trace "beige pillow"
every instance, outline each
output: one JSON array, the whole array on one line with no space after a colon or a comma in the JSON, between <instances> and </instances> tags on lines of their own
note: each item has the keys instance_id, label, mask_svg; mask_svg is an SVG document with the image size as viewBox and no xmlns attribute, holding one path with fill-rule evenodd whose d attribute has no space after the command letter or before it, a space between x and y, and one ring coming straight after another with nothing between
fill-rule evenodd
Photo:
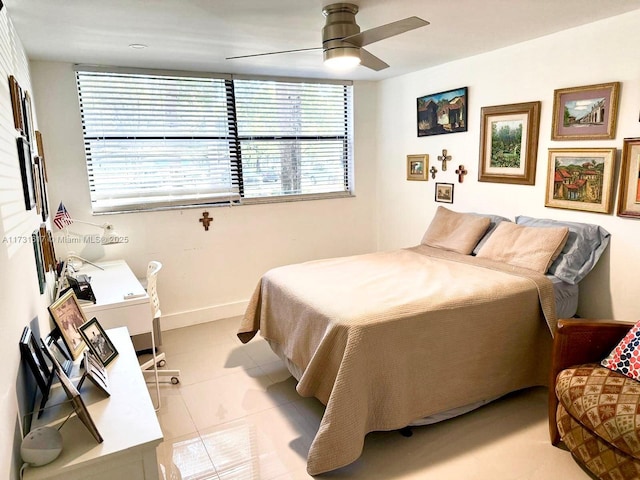
<instances>
[{"instance_id":1,"label":"beige pillow","mask_svg":"<svg viewBox=\"0 0 640 480\"><path fill-rule=\"evenodd\" d=\"M436 213L422 239L421 243L426 245L456 252L467 255L471 253L476 245L486 232L490 224L490 219L487 217L481 217L471 214L454 212L443 207L439 206Z\"/></svg>"},{"instance_id":2,"label":"beige pillow","mask_svg":"<svg viewBox=\"0 0 640 480\"><path fill-rule=\"evenodd\" d=\"M501 222L477 254L479 258L483 257L536 271L542 274L546 273L551 264L560 253L568 237L569 231L567 227L552 227L548 228L534 227L528 227L508 222Z\"/></svg>"}]
</instances>

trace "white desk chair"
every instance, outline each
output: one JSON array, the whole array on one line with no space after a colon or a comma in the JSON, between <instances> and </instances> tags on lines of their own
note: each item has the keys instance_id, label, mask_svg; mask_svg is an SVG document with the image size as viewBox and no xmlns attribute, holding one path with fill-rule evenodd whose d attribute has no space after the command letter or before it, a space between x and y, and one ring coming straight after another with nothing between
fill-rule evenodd
<instances>
[{"instance_id":1,"label":"white desk chair","mask_svg":"<svg viewBox=\"0 0 640 480\"><path fill-rule=\"evenodd\" d=\"M150 302L152 314L151 336L152 354L152 358L140 365L144 375L154 373L157 399L157 406L154 406L155 410L159 410L161 404L159 376L169 376L172 384L178 384L179 380L180 370L159 370L158 367L163 366L166 362L164 352L158 353L155 341L154 329L154 323L161 318L161 314L157 290L157 276L162 267L161 263L157 261L152 261L148 264L147 275L147 292L150 298Z\"/></svg>"}]
</instances>

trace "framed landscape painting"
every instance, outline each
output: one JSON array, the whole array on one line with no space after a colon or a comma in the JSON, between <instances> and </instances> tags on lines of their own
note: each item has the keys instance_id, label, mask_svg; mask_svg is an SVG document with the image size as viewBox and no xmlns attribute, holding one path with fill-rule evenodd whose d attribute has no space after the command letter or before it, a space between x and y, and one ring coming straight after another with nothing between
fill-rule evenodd
<instances>
[{"instance_id":1,"label":"framed landscape painting","mask_svg":"<svg viewBox=\"0 0 640 480\"><path fill-rule=\"evenodd\" d=\"M552 130L552 140L590 140L615 139L618 104L619 82L609 83L561 89L554 90L554 100Z\"/></svg>"},{"instance_id":2,"label":"framed landscape painting","mask_svg":"<svg viewBox=\"0 0 640 480\"><path fill-rule=\"evenodd\" d=\"M583 149L549 149L549 158L545 206L559 208L588 211L599 213L611 213L611 208L613 181L613 175L616 153L616 148L585 148Z\"/></svg>"},{"instance_id":3,"label":"framed landscape painting","mask_svg":"<svg viewBox=\"0 0 640 480\"><path fill-rule=\"evenodd\" d=\"M479 172L478 180L484 182L507 183L529 185L535 185L535 178L541 101L486 107L481 108L481 126Z\"/></svg>"},{"instance_id":4,"label":"framed landscape painting","mask_svg":"<svg viewBox=\"0 0 640 480\"><path fill-rule=\"evenodd\" d=\"M467 87L455 89L434 94L426 95L417 99L417 133L418 137L467 131Z\"/></svg>"}]
</instances>

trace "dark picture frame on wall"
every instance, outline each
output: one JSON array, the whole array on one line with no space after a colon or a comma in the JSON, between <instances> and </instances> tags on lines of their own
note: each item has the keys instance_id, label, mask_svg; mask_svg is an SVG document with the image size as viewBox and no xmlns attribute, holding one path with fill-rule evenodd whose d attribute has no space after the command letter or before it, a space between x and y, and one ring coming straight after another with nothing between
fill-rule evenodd
<instances>
[{"instance_id":1,"label":"dark picture frame on wall","mask_svg":"<svg viewBox=\"0 0 640 480\"><path fill-rule=\"evenodd\" d=\"M36 266L39 285L39 290L40 294L43 294L46 286L46 282L44 262L44 256L42 248L42 240L40 236L40 230L38 229L32 232L32 241L34 250L34 254Z\"/></svg>"},{"instance_id":2,"label":"dark picture frame on wall","mask_svg":"<svg viewBox=\"0 0 640 480\"><path fill-rule=\"evenodd\" d=\"M557 89L554 92L552 131L551 140L595 140L614 139L616 135L616 128L620 82L607 83L569 88Z\"/></svg>"},{"instance_id":3,"label":"dark picture frame on wall","mask_svg":"<svg viewBox=\"0 0 640 480\"><path fill-rule=\"evenodd\" d=\"M448 203L452 204L454 196L454 184L450 183L435 183L435 202Z\"/></svg>"},{"instance_id":4,"label":"dark picture frame on wall","mask_svg":"<svg viewBox=\"0 0 640 480\"><path fill-rule=\"evenodd\" d=\"M613 193L613 177L616 155L616 148L561 148L557 149L549 149L549 155L545 206L550 207L585 211L597 213L611 213Z\"/></svg>"},{"instance_id":5,"label":"dark picture frame on wall","mask_svg":"<svg viewBox=\"0 0 640 480\"><path fill-rule=\"evenodd\" d=\"M625 138L623 146L619 188L619 194L617 210L617 216L640 219L640 137L635 138Z\"/></svg>"},{"instance_id":6,"label":"dark picture frame on wall","mask_svg":"<svg viewBox=\"0 0 640 480\"><path fill-rule=\"evenodd\" d=\"M19 137L16 139L17 145L18 157L20 168L25 206L26 210L32 210L36 205L36 192L34 184L33 171L33 164L31 158L30 148L29 144L24 137Z\"/></svg>"},{"instance_id":7,"label":"dark picture frame on wall","mask_svg":"<svg viewBox=\"0 0 640 480\"><path fill-rule=\"evenodd\" d=\"M467 131L467 87L463 87L455 89L428 95L417 98L417 136L419 137Z\"/></svg>"},{"instance_id":8,"label":"dark picture frame on wall","mask_svg":"<svg viewBox=\"0 0 640 480\"><path fill-rule=\"evenodd\" d=\"M482 182L489 182L528 185L535 185L541 101L494 106L481 107L481 126L479 172L478 180Z\"/></svg>"}]
</instances>

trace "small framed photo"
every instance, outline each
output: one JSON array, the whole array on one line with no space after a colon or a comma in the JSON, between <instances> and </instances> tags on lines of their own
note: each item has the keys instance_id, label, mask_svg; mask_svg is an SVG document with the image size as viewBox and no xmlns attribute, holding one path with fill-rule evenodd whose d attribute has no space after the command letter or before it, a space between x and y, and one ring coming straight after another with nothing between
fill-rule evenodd
<instances>
[{"instance_id":1,"label":"small framed photo","mask_svg":"<svg viewBox=\"0 0 640 480\"><path fill-rule=\"evenodd\" d=\"M549 149L549 154L545 206L549 207L588 211L598 213L610 213L612 200L613 176L616 153L616 148L596 148L570 149Z\"/></svg>"},{"instance_id":2,"label":"small framed photo","mask_svg":"<svg viewBox=\"0 0 640 480\"><path fill-rule=\"evenodd\" d=\"M552 129L551 140L593 140L614 139L616 134L616 125L620 82L612 82L601 84L560 89L554 90L554 99Z\"/></svg>"},{"instance_id":3,"label":"small framed photo","mask_svg":"<svg viewBox=\"0 0 640 480\"><path fill-rule=\"evenodd\" d=\"M40 295L44 293L46 287L45 264L43 249L42 240L39 229L32 231L32 240L34 251L34 255L38 279L39 285L39 289Z\"/></svg>"},{"instance_id":4,"label":"small framed photo","mask_svg":"<svg viewBox=\"0 0 640 480\"><path fill-rule=\"evenodd\" d=\"M73 290L69 290L49 306L49 311L61 334L61 336L73 360L78 359L85 347L85 343L79 329L86 321L86 319Z\"/></svg>"},{"instance_id":5,"label":"small framed photo","mask_svg":"<svg viewBox=\"0 0 640 480\"><path fill-rule=\"evenodd\" d=\"M619 194L617 210L617 215L621 217L640 218L640 138L625 138L623 147L621 171L620 173Z\"/></svg>"},{"instance_id":6,"label":"small framed photo","mask_svg":"<svg viewBox=\"0 0 640 480\"><path fill-rule=\"evenodd\" d=\"M40 404L41 411L47 401L52 380L53 370L45 360L45 356L42 348L37 341L30 328L27 325L23 330L19 345L22 361L27 364L36 381L36 383L42 395L42 399Z\"/></svg>"},{"instance_id":7,"label":"small framed photo","mask_svg":"<svg viewBox=\"0 0 640 480\"><path fill-rule=\"evenodd\" d=\"M30 210L36 206L36 193L33 175L33 165L28 141L23 137L17 137L17 145L19 164L21 173L23 192L25 204L25 209Z\"/></svg>"},{"instance_id":8,"label":"small framed photo","mask_svg":"<svg viewBox=\"0 0 640 480\"><path fill-rule=\"evenodd\" d=\"M428 179L429 155L407 155L407 180L412 180L427 181Z\"/></svg>"},{"instance_id":9,"label":"small framed photo","mask_svg":"<svg viewBox=\"0 0 640 480\"><path fill-rule=\"evenodd\" d=\"M481 127L480 146L479 181L484 182L506 183L528 185L534 185L535 181L541 101L486 107L481 108Z\"/></svg>"},{"instance_id":10,"label":"small framed photo","mask_svg":"<svg viewBox=\"0 0 640 480\"><path fill-rule=\"evenodd\" d=\"M85 341L95 356L98 358L102 365L106 367L118 354L116 349L103 329L95 317L94 317L80 327L80 332Z\"/></svg>"},{"instance_id":11,"label":"small framed photo","mask_svg":"<svg viewBox=\"0 0 640 480\"><path fill-rule=\"evenodd\" d=\"M463 87L456 89L427 95L417 98L417 136L419 137L467 131L467 87Z\"/></svg>"},{"instance_id":12,"label":"small framed photo","mask_svg":"<svg viewBox=\"0 0 640 480\"><path fill-rule=\"evenodd\" d=\"M25 133L24 124L22 102L22 90L16 79L13 75L9 75L9 87L11 99L14 123L14 128L21 133Z\"/></svg>"},{"instance_id":13,"label":"small framed photo","mask_svg":"<svg viewBox=\"0 0 640 480\"><path fill-rule=\"evenodd\" d=\"M85 350L83 361L85 372L77 387L80 390L85 379L89 379L97 388L109 397L110 393L108 383L108 375L106 370L104 367L96 357L90 350Z\"/></svg>"},{"instance_id":14,"label":"small framed photo","mask_svg":"<svg viewBox=\"0 0 640 480\"><path fill-rule=\"evenodd\" d=\"M448 183L436 183L435 190L435 201L438 202L449 203L453 203L454 184Z\"/></svg>"},{"instance_id":15,"label":"small framed photo","mask_svg":"<svg viewBox=\"0 0 640 480\"><path fill-rule=\"evenodd\" d=\"M102 443L103 439L96 426L77 388L73 384L56 358L45 343L41 341L44 351L52 362L54 371L58 377L67 397L71 402L74 410L77 416L83 423L98 443Z\"/></svg>"}]
</instances>

